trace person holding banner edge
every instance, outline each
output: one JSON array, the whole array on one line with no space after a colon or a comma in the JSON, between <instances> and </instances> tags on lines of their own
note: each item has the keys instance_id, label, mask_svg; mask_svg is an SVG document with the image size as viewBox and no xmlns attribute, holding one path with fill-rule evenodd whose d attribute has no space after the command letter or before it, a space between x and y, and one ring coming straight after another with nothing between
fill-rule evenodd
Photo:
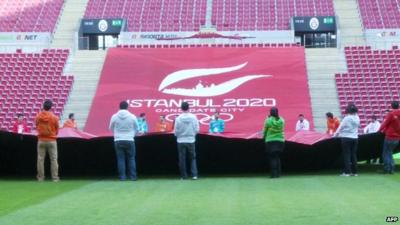
<instances>
[{"instance_id":1,"label":"person holding banner edge","mask_svg":"<svg viewBox=\"0 0 400 225\"><path fill-rule=\"evenodd\" d=\"M281 162L280 157L284 149L285 140L284 133L285 122L283 118L279 116L278 108L272 107L270 110L270 114L265 121L264 126L263 135L265 142L265 149L269 159L271 178L279 178L281 175Z\"/></svg>"},{"instance_id":2,"label":"person holding banner edge","mask_svg":"<svg viewBox=\"0 0 400 225\"><path fill-rule=\"evenodd\" d=\"M116 154L118 171L120 181L125 181L127 177L126 174L126 160L127 162L129 179L133 181L137 181L136 163L135 159L136 151L134 139L135 135L138 130L138 122L136 116L128 111L128 103L125 101L121 101L119 107L119 111L113 115L110 121L109 129L113 132L114 138L114 146Z\"/></svg>"},{"instance_id":3,"label":"person holding banner edge","mask_svg":"<svg viewBox=\"0 0 400 225\"><path fill-rule=\"evenodd\" d=\"M181 107L183 113L176 118L175 123L174 129L174 133L177 139L178 154L179 160L179 167L182 180L187 178L186 159L186 155L189 154L189 159L191 166L191 175L193 180L198 180L198 172L197 167L195 146L196 136L199 132L199 122L195 115L189 112L189 104L186 102L182 102Z\"/></svg>"}]
</instances>

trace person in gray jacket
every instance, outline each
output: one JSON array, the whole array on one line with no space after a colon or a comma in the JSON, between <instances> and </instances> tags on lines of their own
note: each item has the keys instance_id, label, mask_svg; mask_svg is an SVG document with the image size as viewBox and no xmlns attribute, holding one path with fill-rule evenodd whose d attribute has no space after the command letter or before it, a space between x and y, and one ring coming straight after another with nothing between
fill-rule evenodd
<instances>
[{"instance_id":1,"label":"person in gray jacket","mask_svg":"<svg viewBox=\"0 0 400 225\"><path fill-rule=\"evenodd\" d=\"M138 122L136 116L132 114L128 111L128 104L126 101L122 101L119 106L120 110L112 116L109 127L114 135L114 146L116 154L118 167L119 179L124 182L127 178L126 173L126 157L128 164L128 178L133 181L137 180L136 166L135 157L136 152L134 140L135 135L138 129Z\"/></svg>"},{"instance_id":2,"label":"person in gray jacket","mask_svg":"<svg viewBox=\"0 0 400 225\"><path fill-rule=\"evenodd\" d=\"M199 131L199 122L194 114L189 112L189 104L186 102L182 102L181 107L183 113L176 118L175 123L174 129L174 133L177 138L177 142L179 159L179 167L182 180L187 178L186 159L186 155L189 154L189 158L191 165L191 175L193 180L196 180L198 177L196 158L195 144L196 136Z\"/></svg>"},{"instance_id":3,"label":"person in gray jacket","mask_svg":"<svg viewBox=\"0 0 400 225\"><path fill-rule=\"evenodd\" d=\"M334 136L341 137L341 141L342 149L344 160L344 170L341 176L357 176L357 158L358 136L358 131L360 127L360 120L357 114L359 109L353 104L349 104L346 109L346 115L340 124L340 125L334 135Z\"/></svg>"}]
</instances>

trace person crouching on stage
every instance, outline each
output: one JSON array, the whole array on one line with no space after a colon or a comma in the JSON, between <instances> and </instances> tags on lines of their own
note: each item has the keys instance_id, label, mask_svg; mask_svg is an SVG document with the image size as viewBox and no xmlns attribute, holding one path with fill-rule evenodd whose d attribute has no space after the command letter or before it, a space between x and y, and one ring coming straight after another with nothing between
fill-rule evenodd
<instances>
[{"instance_id":1,"label":"person crouching on stage","mask_svg":"<svg viewBox=\"0 0 400 225\"><path fill-rule=\"evenodd\" d=\"M310 125L308 120L306 119L305 118L303 114L300 114L298 118L298 120L296 124L296 132L299 131L309 131L310 129Z\"/></svg>"},{"instance_id":2,"label":"person crouching on stage","mask_svg":"<svg viewBox=\"0 0 400 225\"><path fill-rule=\"evenodd\" d=\"M358 136L358 132L360 125L360 120L357 114L359 109L353 104L349 104L346 109L346 115L340 124L337 130L333 136L341 138L341 143L344 160L344 170L341 176L357 176L357 158Z\"/></svg>"},{"instance_id":3,"label":"person crouching on stage","mask_svg":"<svg viewBox=\"0 0 400 225\"><path fill-rule=\"evenodd\" d=\"M14 124L13 127L12 131L15 133L21 134L29 132L26 121L25 122L23 114L18 114L17 117L17 119Z\"/></svg>"},{"instance_id":4,"label":"person crouching on stage","mask_svg":"<svg viewBox=\"0 0 400 225\"><path fill-rule=\"evenodd\" d=\"M139 116L138 121L138 134L142 135L148 133L148 126L146 118L146 114L145 113L141 113Z\"/></svg>"},{"instance_id":5,"label":"person crouching on stage","mask_svg":"<svg viewBox=\"0 0 400 225\"><path fill-rule=\"evenodd\" d=\"M268 155L271 173L270 178L279 178L281 175L281 162L280 158L282 153L284 149L285 138L284 137L284 131L285 123L283 118L279 116L278 108L272 106L269 117L265 120L263 134L265 142L265 147L267 155Z\"/></svg>"},{"instance_id":6,"label":"person crouching on stage","mask_svg":"<svg viewBox=\"0 0 400 225\"><path fill-rule=\"evenodd\" d=\"M172 124L168 121L165 119L165 115L161 115L159 118L159 120L156 125L155 131L158 132L164 133L167 132L171 132L172 130Z\"/></svg>"},{"instance_id":7,"label":"person crouching on stage","mask_svg":"<svg viewBox=\"0 0 400 225\"><path fill-rule=\"evenodd\" d=\"M220 119L220 115L219 112L216 112L213 117L213 118L210 123L209 128L209 133L222 133L224 132L225 124L224 120Z\"/></svg>"},{"instance_id":8,"label":"person crouching on stage","mask_svg":"<svg viewBox=\"0 0 400 225\"><path fill-rule=\"evenodd\" d=\"M63 128L72 128L77 129L77 123L74 116L74 113L70 113L68 117L68 120L65 121L63 125Z\"/></svg>"},{"instance_id":9,"label":"person crouching on stage","mask_svg":"<svg viewBox=\"0 0 400 225\"><path fill-rule=\"evenodd\" d=\"M334 116L331 112L327 112L326 114L327 122L327 134L331 135L332 137L336 131L340 124L340 120L336 117L334 117Z\"/></svg>"}]
</instances>

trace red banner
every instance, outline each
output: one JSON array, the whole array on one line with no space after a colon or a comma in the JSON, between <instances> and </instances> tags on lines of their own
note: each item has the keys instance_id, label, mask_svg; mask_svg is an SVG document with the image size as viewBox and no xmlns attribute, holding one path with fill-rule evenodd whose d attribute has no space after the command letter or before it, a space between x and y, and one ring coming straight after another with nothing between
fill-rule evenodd
<instances>
[{"instance_id":1,"label":"red banner","mask_svg":"<svg viewBox=\"0 0 400 225\"><path fill-rule=\"evenodd\" d=\"M212 116L216 111L220 112L221 119L225 120L225 128L226 136L247 138L254 137L256 133L262 130L263 123L271 107L277 106L286 122L286 131L294 131L298 115L302 112L307 118L312 119L310 99L305 64L304 48L188 48L124 49L115 48L109 50L98 87L86 126L85 131L100 135L106 135L110 134L108 130L109 119L118 109L119 102L126 99L129 103L129 110L136 115L146 113L150 133L154 130L160 115L165 115L168 121L173 121L176 115L180 114L180 105L182 101L189 101L192 113L196 114L201 124L201 131L207 133Z\"/></svg>"}]
</instances>

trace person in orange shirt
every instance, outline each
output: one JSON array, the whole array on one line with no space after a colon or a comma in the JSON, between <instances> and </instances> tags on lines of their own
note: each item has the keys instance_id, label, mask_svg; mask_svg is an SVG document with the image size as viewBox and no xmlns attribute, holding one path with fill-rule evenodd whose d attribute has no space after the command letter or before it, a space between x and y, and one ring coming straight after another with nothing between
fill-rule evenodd
<instances>
[{"instance_id":1,"label":"person in orange shirt","mask_svg":"<svg viewBox=\"0 0 400 225\"><path fill-rule=\"evenodd\" d=\"M63 127L64 128L73 128L77 129L77 123L74 117L74 113L70 113L68 117L69 119L64 122Z\"/></svg>"},{"instance_id":2,"label":"person in orange shirt","mask_svg":"<svg viewBox=\"0 0 400 225\"><path fill-rule=\"evenodd\" d=\"M166 116L162 115L161 114L159 122L157 122L156 127L156 132L172 132L172 124L170 122L166 121L165 117Z\"/></svg>"},{"instance_id":3,"label":"person in orange shirt","mask_svg":"<svg viewBox=\"0 0 400 225\"><path fill-rule=\"evenodd\" d=\"M332 135L335 133L338 128L340 124L340 120L336 117L335 118L331 112L327 112L329 113L326 113L327 123L327 134Z\"/></svg>"},{"instance_id":4,"label":"person in orange shirt","mask_svg":"<svg viewBox=\"0 0 400 225\"><path fill-rule=\"evenodd\" d=\"M58 168L58 164L57 157L58 157L57 144L56 140L59 129L59 119L50 111L53 104L51 100L46 100L43 104L43 109L36 117L35 122L38 135L37 154L37 181L43 181L45 177L44 163L46 154L47 151L49 154L51 166L51 175L54 182L59 182Z\"/></svg>"}]
</instances>

